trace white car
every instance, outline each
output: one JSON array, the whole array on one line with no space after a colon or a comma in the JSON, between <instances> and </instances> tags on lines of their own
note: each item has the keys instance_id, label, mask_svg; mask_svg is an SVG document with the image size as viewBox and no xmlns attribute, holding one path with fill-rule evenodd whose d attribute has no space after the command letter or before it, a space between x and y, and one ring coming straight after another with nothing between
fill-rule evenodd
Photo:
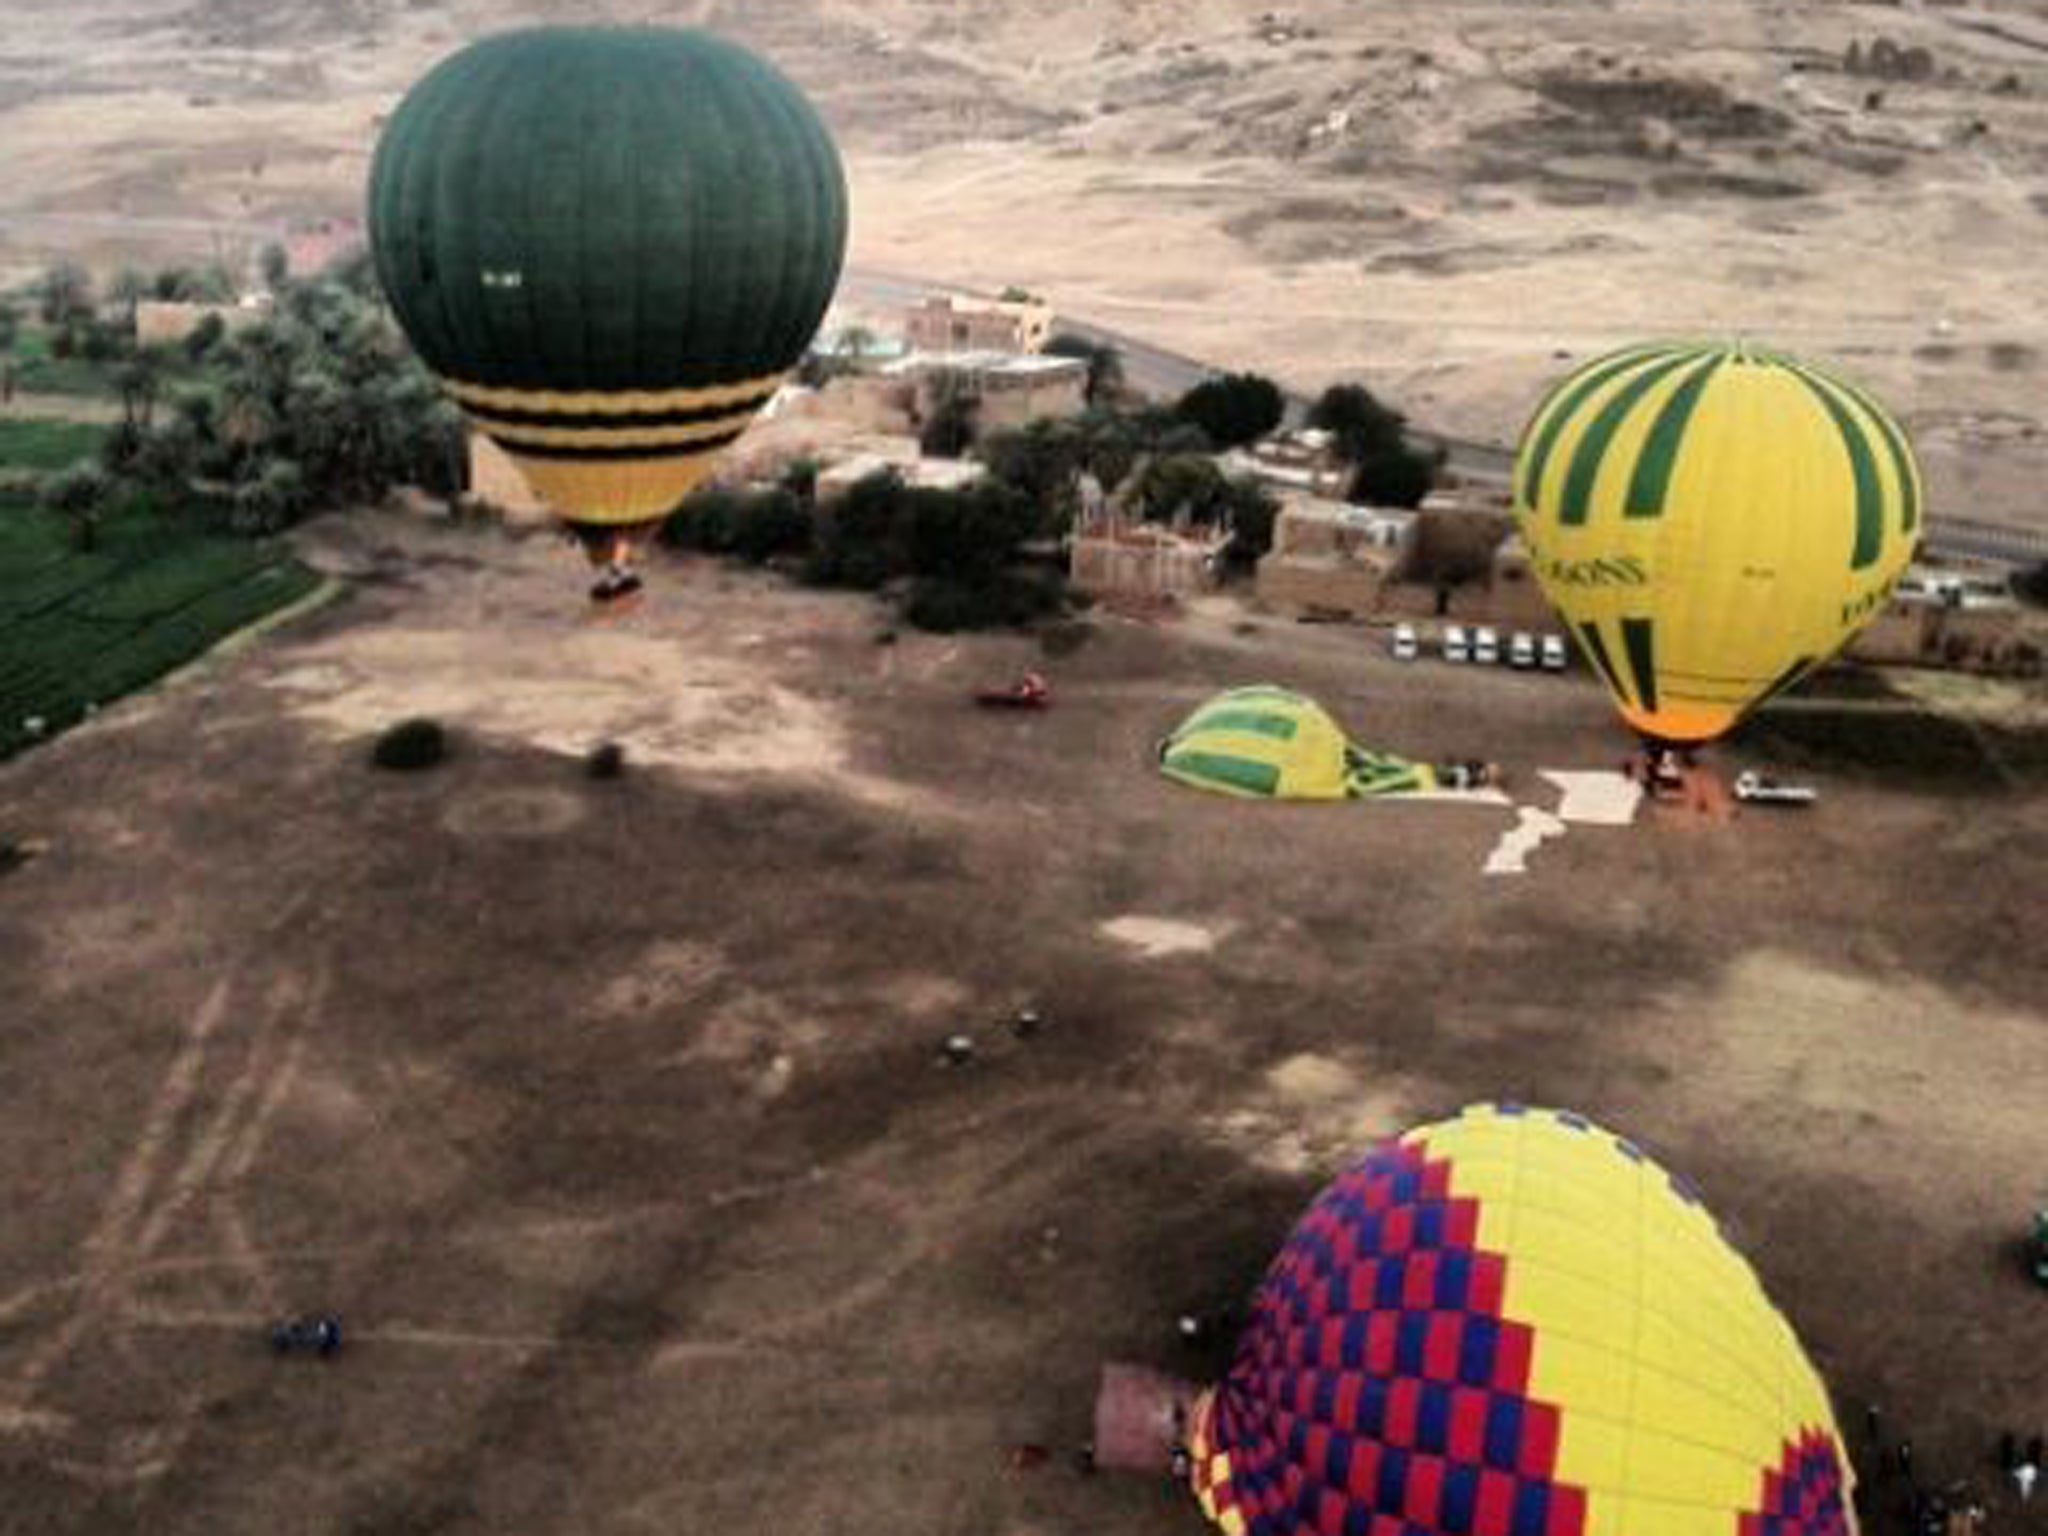
<instances>
[{"instance_id":1,"label":"white car","mask_svg":"<svg viewBox=\"0 0 2048 1536\"><path fill-rule=\"evenodd\" d=\"M1737 776L1733 786L1734 795L1740 802L1804 806L1813 804L1817 799L1817 791L1810 786L1786 784L1752 770L1745 770Z\"/></svg>"},{"instance_id":2,"label":"white car","mask_svg":"<svg viewBox=\"0 0 2048 1536\"><path fill-rule=\"evenodd\" d=\"M1555 634L1545 634L1540 637L1541 665L1545 670L1556 671L1564 671L1568 664L1567 649L1563 637Z\"/></svg>"},{"instance_id":3,"label":"white car","mask_svg":"<svg viewBox=\"0 0 2048 1536\"><path fill-rule=\"evenodd\" d=\"M1402 661L1415 661L1420 653L1418 634L1414 626L1406 622L1395 625L1391 640L1391 653L1394 659Z\"/></svg>"},{"instance_id":4,"label":"white car","mask_svg":"<svg viewBox=\"0 0 2048 1536\"><path fill-rule=\"evenodd\" d=\"M1509 662L1515 669L1531 669L1537 665L1537 648L1535 638L1529 632L1517 632L1512 635L1509 645Z\"/></svg>"},{"instance_id":5,"label":"white car","mask_svg":"<svg viewBox=\"0 0 2048 1536\"><path fill-rule=\"evenodd\" d=\"M1498 664L1501 658L1498 633L1490 626L1480 626L1473 633L1472 658L1475 663L1483 665Z\"/></svg>"},{"instance_id":6,"label":"white car","mask_svg":"<svg viewBox=\"0 0 2048 1536\"><path fill-rule=\"evenodd\" d=\"M1447 627L1442 633L1442 654L1445 661L1451 663L1463 663L1468 661L1471 655L1466 632L1462 626L1453 624Z\"/></svg>"}]
</instances>

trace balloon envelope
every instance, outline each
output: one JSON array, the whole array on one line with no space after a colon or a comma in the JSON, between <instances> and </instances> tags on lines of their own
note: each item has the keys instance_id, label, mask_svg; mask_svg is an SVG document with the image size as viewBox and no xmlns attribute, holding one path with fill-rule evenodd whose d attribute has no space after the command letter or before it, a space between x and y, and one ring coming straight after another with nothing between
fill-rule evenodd
<instances>
[{"instance_id":1,"label":"balloon envelope","mask_svg":"<svg viewBox=\"0 0 2048 1536\"><path fill-rule=\"evenodd\" d=\"M1187 718L1160 747L1160 771L1165 777L1193 788L1242 797L1324 800L1352 799L1430 790L1438 783L1433 768L1352 744L1336 721L1310 698L1275 686L1254 686L1229 690L1213 697Z\"/></svg>"},{"instance_id":2,"label":"balloon envelope","mask_svg":"<svg viewBox=\"0 0 2048 1536\"><path fill-rule=\"evenodd\" d=\"M369 233L379 276L405 334L477 426L509 452L535 490L574 522L614 526L649 521L668 512L739 435L809 344L836 288L847 233L842 166L827 131L801 93L761 58L705 33L665 28L541 28L488 37L440 63L413 87L393 114L376 151L369 187Z\"/></svg>"},{"instance_id":3,"label":"balloon envelope","mask_svg":"<svg viewBox=\"0 0 2048 1536\"><path fill-rule=\"evenodd\" d=\"M1692 1191L1626 1141L1572 1114L1505 1106L1475 1107L1385 1144L1337 1179L1309 1208L1267 1273L1229 1375L1195 1407L1190 1436L1194 1487L1208 1515L1232 1536L1584 1536L1851 1536L1851 1475L1825 1390L1790 1328Z\"/></svg>"},{"instance_id":4,"label":"balloon envelope","mask_svg":"<svg viewBox=\"0 0 2048 1536\"><path fill-rule=\"evenodd\" d=\"M1727 731L1748 710L1821 665L1882 608L1920 537L1921 481L1905 432L1867 394L1787 356L1745 347L1653 343L1603 357L1568 375L1544 400L1523 434L1514 480L1516 517L1539 582L1632 726L1647 736L1674 742L1701 742Z\"/></svg>"}]
</instances>

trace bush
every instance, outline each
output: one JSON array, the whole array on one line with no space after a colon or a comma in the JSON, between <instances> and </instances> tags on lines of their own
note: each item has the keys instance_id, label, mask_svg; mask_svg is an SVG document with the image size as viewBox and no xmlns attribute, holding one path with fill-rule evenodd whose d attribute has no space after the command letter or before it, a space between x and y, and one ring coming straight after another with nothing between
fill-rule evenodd
<instances>
[{"instance_id":1,"label":"bush","mask_svg":"<svg viewBox=\"0 0 2048 1536\"><path fill-rule=\"evenodd\" d=\"M1280 508L1277 499L1252 480L1233 482L1228 516L1233 529L1233 537L1223 553L1224 566L1239 573L1251 570L1272 547L1274 528Z\"/></svg>"},{"instance_id":2,"label":"bush","mask_svg":"<svg viewBox=\"0 0 2048 1536\"><path fill-rule=\"evenodd\" d=\"M44 322L53 327L66 327L77 318L89 317L94 301L92 280L84 268L75 262L65 261L51 266L38 280L36 290L39 312Z\"/></svg>"},{"instance_id":3,"label":"bush","mask_svg":"<svg viewBox=\"0 0 2048 1536\"><path fill-rule=\"evenodd\" d=\"M809 457L798 457L787 463L780 485L799 501L807 512L815 507L817 486L820 470L818 461Z\"/></svg>"},{"instance_id":4,"label":"bush","mask_svg":"<svg viewBox=\"0 0 2048 1536\"><path fill-rule=\"evenodd\" d=\"M904 595L904 619L918 627L940 631L1020 624L1062 607L1065 577L1056 570L1018 569L1023 545L1035 534L1040 516L1030 500L1011 486L991 480L960 491L906 487L896 473L885 469L864 478L815 518L816 540L806 578L821 585L877 591L906 573L912 578Z\"/></svg>"},{"instance_id":5,"label":"bush","mask_svg":"<svg viewBox=\"0 0 2048 1536\"><path fill-rule=\"evenodd\" d=\"M623 776L625 765L625 751L621 744L614 742L603 742L593 749L586 760L586 773L590 778L598 780L614 780Z\"/></svg>"},{"instance_id":6,"label":"bush","mask_svg":"<svg viewBox=\"0 0 2048 1536\"><path fill-rule=\"evenodd\" d=\"M69 516L79 516L97 510L109 494L112 483L105 471L92 463L80 463L44 478L38 498L47 509Z\"/></svg>"},{"instance_id":7,"label":"bush","mask_svg":"<svg viewBox=\"0 0 2048 1536\"><path fill-rule=\"evenodd\" d=\"M898 538L906 568L912 575L977 583L990 582L1018 558L1021 547L1035 533L1036 511L1025 497L1003 484L985 482L958 492L925 489L905 491L897 513Z\"/></svg>"},{"instance_id":8,"label":"bush","mask_svg":"<svg viewBox=\"0 0 2048 1536\"><path fill-rule=\"evenodd\" d=\"M1126 384L1122 355L1115 346L1096 343L1070 333L1058 333L1051 337L1044 349L1047 354L1082 359L1088 368L1084 395L1091 406L1113 405L1122 395Z\"/></svg>"},{"instance_id":9,"label":"bush","mask_svg":"<svg viewBox=\"0 0 2048 1536\"><path fill-rule=\"evenodd\" d=\"M921 577L912 582L903 609L905 620L918 628L937 633L1020 626L1059 611L1063 604L1063 584L1055 572L1043 571L1001 573L985 579L969 580L940 576Z\"/></svg>"},{"instance_id":10,"label":"bush","mask_svg":"<svg viewBox=\"0 0 2048 1536\"><path fill-rule=\"evenodd\" d=\"M920 451L928 457L954 459L962 457L976 440L980 404L970 396L954 393L940 400L919 430Z\"/></svg>"},{"instance_id":11,"label":"bush","mask_svg":"<svg viewBox=\"0 0 2048 1536\"><path fill-rule=\"evenodd\" d=\"M132 337L126 334L116 325L88 318L77 327L77 354L89 362L109 362L124 355L133 348Z\"/></svg>"},{"instance_id":12,"label":"bush","mask_svg":"<svg viewBox=\"0 0 2048 1536\"><path fill-rule=\"evenodd\" d=\"M749 498L739 510L733 538L733 552L750 563L763 564L775 558L807 556L813 540L812 517L800 500L788 490L779 488Z\"/></svg>"},{"instance_id":13,"label":"bush","mask_svg":"<svg viewBox=\"0 0 2048 1536\"><path fill-rule=\"evenodd\" d=\"M907 488L894 470L882 469L860 479L832 507L819 509L813 551L805 573L815 584L877 591L904 567L899 520Z\"/></svg>"},{"instance_id":14,"label":"bush","mask_svg":"<svg viewBox=\"0 0 2048 1536\"><path fill-rule=\"evenodd\" d=\"M414 718L402 722L381 733L373 748L372 761L376 767L400 771L416 771L436 766L446 759L449 744L445 730L438 722L428 718Z\"/></svg>"},{"instance_id":15,"label":"bush","mask_svg":"<svg viewBox=\"0 0 2048 1536\"><path fill-rule=\"evenodd\" d=\"M1077 488L1085 451L1082 430L1075 422L1041 417L1020 429L1008 429L989 434L978 443L977 454L992 480L1022 496L1039 514L1042 527L1064 527L1077 511Z\"/></svg>"},{"instance_id":16,"label":"bush","mask_svg":"<svg viewBox=\"0 0 2048 1536\"><path fill-rule=\"evenodd\" d=\"M1279 426L1285 415L1285 398L1276 384L1262 376L1245 373L1207 380L1188 391L1175 405L1175 414L1201 430L1211 443L1224 448L1244 445L1263 437Z\"/></svg>"},{"instance_id":17,"label":"bush","mask_svg":"<svg viewBox=\"0 0 2048 1536\"><path fill-rule=\"evenodd\" d=\"M237 485L233 493L230 514L230 527L238 533L260 535L274 532L287 526L305 510L307 493L304 475L297 464L289 460L276 459L265 463L254 477Z\"/></svg>"},{"instance_id":18,"label":"bush","mask_svg":"<svg viewBox=\"0 0 2048 1536\"><path fill-rule=\"evenodd\" d=\"M1507 516L1476 511L1424 512L1416 521L1413 538L1404 566L1404 578L1447 589L1487 578L1492 570L1495 553L1512 531L1512 521Z\"/></svg>"},{"instance_id":19,"label":"bush","mask_svg":"<svg viewBox=\"0 0 2048 1536\"><path fill-rule=\"evenodd\" d=\"M187 357L196 362L205 359L222 341L226 333L225 322L219 314L211 312L203 316L183 340L182 347Z\"/></svg>"},{"instance_id":20,"label":"bush","mask_svg":"<svg viewBox=\"0 0 2048 1536\"><path fill-rule=\"evenodd\" d=\"M717 555L734 555L757 565L776 557L807 555L812 545L812 519L798 498L788 490L749 491L718 487L696 492L664 521L658 538L667 545Z\"/></svg>"},{"instance_id":21,"label":"bush","mask_svg":"<svg viewBox=\"0 0 2048 1536\"><path fill-rule=\"evenodd\" d=\"M1363 385L1345 384L1328 387L1308 411L1307 425L1331 433L1339 457L1351 465L1361 465L1369 460L1398 453L1405 447L1405 417L1380 402Z\"/></svg>"},{"instance_id":22,"label":"bush","mask_svg":"<svg viewBox=\"0 0 2048 1536\"><path fill-rule=\"evenodd\" d=\"M1392 508L1418 508L1435 484L1437 460L1434 456L1408 446L1398 446L1358 462L1349 489L1349 499L1355 503Z\"/></svg>"}]
</instances>

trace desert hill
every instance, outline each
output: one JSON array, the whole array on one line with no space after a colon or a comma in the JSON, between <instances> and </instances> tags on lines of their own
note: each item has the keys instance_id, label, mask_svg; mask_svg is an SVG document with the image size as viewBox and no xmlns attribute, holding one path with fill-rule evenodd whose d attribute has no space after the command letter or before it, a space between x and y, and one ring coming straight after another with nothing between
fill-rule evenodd
<instances>
[{"instance_id":1,"label":"desert hill","mask_svg":"<svg viewBox=\"0 0 2048 1536\"><path fill-rule=\"evenodd\" d=\"M2048 228L2048 5L1816 4L1809 0L1561 0L1544 6L1319 0L1283 12L1246 0L707 0L578 7L588 19L705 24L767 50L812 93L842 136L856 188L855 261L884 270L989 287L1020 281L1073 310L1208 357L1267 369L1303 386L1362 375L1432 423L1477 436L1511 437L1534 387L1564 359L1643 333L1741 333L1830 358L1893 398L1915 427L1945 509L2029 521L2047 460L2041 358L2048 341L2037 255ZM0 265L22 272L62 249L109 261L251 247L294 224L353 213L381 115L426 64L483 31L563 17L563 8L513 0L68 0L0 44Z\"/></svg>"}]
</instances>

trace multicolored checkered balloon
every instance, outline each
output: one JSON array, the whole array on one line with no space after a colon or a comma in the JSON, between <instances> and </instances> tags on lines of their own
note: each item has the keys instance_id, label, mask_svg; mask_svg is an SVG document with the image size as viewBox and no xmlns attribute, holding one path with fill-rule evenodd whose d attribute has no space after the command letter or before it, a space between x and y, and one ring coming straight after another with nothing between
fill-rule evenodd
<instances>
[{"instance_id":1,"label":"multicolored checkered balloon","mask_svg":"<svg viewBox=\"0 0 2048 1536\"><path fill-rule=\"evenodd\" d=\"M1825 1390L1790 1327L1690 1188L1624 1140L1571 1113L1501 1105L1475 1107L1382 1145L1325 1189L1296 1227L1264 1279L1230 1374L1198 1401L1190 1419L1191 1480L1206 1512L1230 1536L1853 1536L1852 1476Z\"/></svg>"}]
</instances>

